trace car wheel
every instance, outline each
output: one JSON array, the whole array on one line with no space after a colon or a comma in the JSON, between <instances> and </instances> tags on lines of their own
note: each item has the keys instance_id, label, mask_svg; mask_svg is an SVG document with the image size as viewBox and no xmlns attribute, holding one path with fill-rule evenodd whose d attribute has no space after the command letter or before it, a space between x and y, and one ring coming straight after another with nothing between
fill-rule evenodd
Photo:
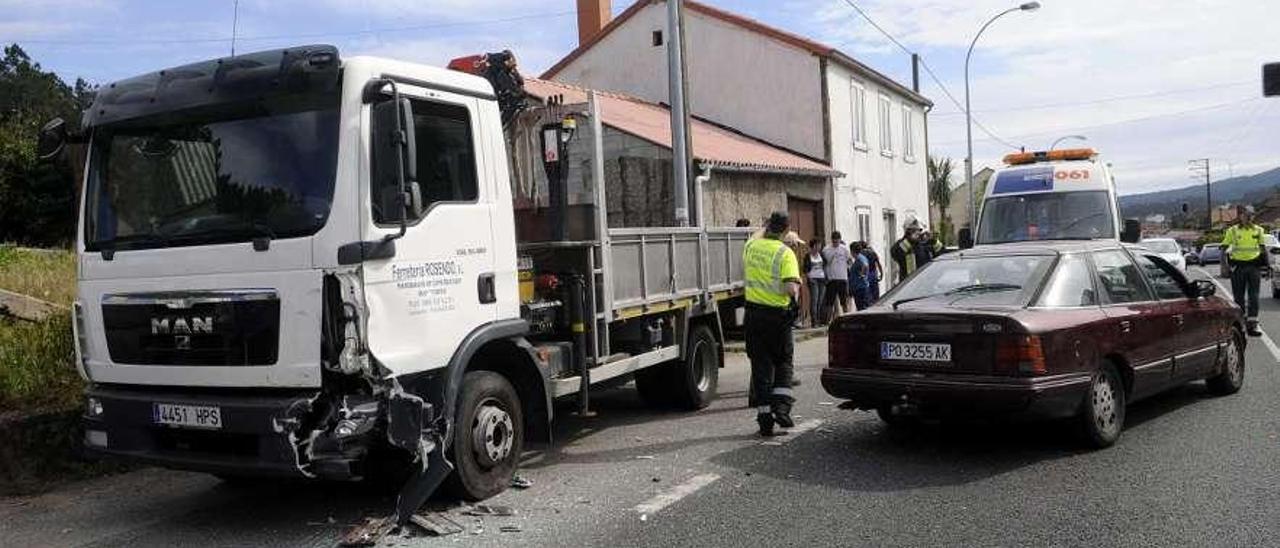
<instances>
[{"instance_id":1,"label":"car wheel","mask_svg":"<svg viewBox=\"0 0 1280 548\"><path fill-rule=\"evenodd\" d=\"M1221 370L1219 374L1206 380L1206 385L1211 393L1222 396L1236 393L1241 389L1244 379L1245 363L1244 346L1242 342L1243 337L1239 332L1233 330L1232 335L1224 348L1221 359Z\"/></svg>"},{"instance_id":2,"label":"car wheel","mask_svg":"<svg viewBox=\"0 0 1280 548\"><path fill-rule=\"evenodd\" d=\"M1093 375L1084 399L1078 419L1084 441L1089 445L1096 448L1110 447L1118 438L1123 428L1125 413L1125 396L1124 387L1113 365L1105 362Z\"/></svg>"},{"instance_id":3,"label":"car wheel","mask_svg":"<svg viewBox=\"0 0 1280 548\"><path fill-rule=\"evenodd\" d=\"M523 447L524 424L519 397L509 381L503 375L490 371L472 371L465 375L454 425L451 451L456 470L449 480L449 490L465 500L476 501L491 497L503 491L512 481Z\"/></svg>"},{"instance_id":4,"label":"car wheel","mask_svg":"<svg viewBox=\"0 0 1280 548\"><path fill-rule=\"evenodd\" d=\"M921 424L921 418L911 415L894 414L889 407L878 407L876 412L881 421L891 428L906 430L918 428Z\"/></svg>"}]
</instances>

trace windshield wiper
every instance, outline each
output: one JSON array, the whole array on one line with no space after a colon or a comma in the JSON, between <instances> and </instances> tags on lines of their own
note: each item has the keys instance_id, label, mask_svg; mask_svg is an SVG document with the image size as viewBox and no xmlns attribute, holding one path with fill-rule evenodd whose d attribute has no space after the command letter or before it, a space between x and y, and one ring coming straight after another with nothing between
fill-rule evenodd
<instances>
[{"instance_id":1,"label":"windshield wiper","mask_svg":"<svg viewBox=\"0 0 1280 548\"><path fill-rule=\"evenodd\" d=\"M269 248L270 241L276 238L274 231L267 225L257 222L247 222L239 225L219 227L174 234L169 237L169 241L181 241L186 242L199 241L205 243L219 243L224 239L233 239L246 234L252 237L253 246L256 251L264 251Z\"/></svg>"},{"instance_id":2,"label":"windshield wiper","mask_svg":"<svg viewBox=\"0 0 1280 548\"><path fill-rule=\"evenodd\" d=\"M994 283L990 284L975 284L958 287L944 292L902 299L896 301L892 303L892 309L897 310L900 305L916 301L939 297L950 296L962 294L976 294L991 291L1009 291L1022 289L1022 285L1002 283Z\"/></svg>"},{"instance_id":3,"label":"windshield wiper","mask_svg":"<svg viewBox=\"0 0 1280 548\"><path fill-rule=\"evenodd\" d=\"M144 233L142 234L131 234L91 243L102 255L103 259L108 261L112 260L117 250L135 249L141 247L167 247L170 238L157 233Z\"/></svg>"}]
</instances>

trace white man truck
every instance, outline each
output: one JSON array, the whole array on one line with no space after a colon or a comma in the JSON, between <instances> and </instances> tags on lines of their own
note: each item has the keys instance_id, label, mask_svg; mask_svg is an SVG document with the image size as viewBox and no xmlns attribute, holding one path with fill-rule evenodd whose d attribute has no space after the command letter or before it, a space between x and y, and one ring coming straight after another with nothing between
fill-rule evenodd
<instances>
[{"instance_id":1,"label":"white man truck","mask_svg":"<svg viewBox=\"0 0 1280 548\"><path fill-rule=\"evenodd\" d=\"M404 479L397 510L403 521L446 479L464 499L486 499L510 485L525 441L549 441L555 400L574 395L584 411L591 385L634 379L644 399L695 410L714 399L722 356L722 318L737 318L742 292L740 256L750 229L609 227L599 117L594 101L581 105L550 104L526 96L509 53L476 59L474 74L377 58L342 58L333 46L305 46L218 59L159 71L103 86L77 131L52 122L41 137L50 144L68 138L88 144L78 250L78 299L73 308L78 367L86 380L85 443L92 450L175 468L205 471L229 477L279 475L348 480L399 470Z\"/></svg>"},{"instance_id":2,"label":"white man truck","mask_svg":"<svg viewBox=\"0 0 1280 548\"><path fill-rule=\"evenodd\" d=\"M1083 148L1008 154L1004 158L1005 166L991 175L983 197L976 237L964 229L959 236L963 247L1032 240L1103 239L1137 242L1140 238L1140 228L1136 220L1122 220L1116 186L1109 165L1101 161L1094 149Z\"/></svg>"}]
</instances>

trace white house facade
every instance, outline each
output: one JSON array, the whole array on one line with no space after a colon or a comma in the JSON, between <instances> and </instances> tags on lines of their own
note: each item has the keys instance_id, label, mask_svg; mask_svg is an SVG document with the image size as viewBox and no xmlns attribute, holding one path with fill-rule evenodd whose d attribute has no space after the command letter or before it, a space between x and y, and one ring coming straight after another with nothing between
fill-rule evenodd
<instances>
[{"instance_id":1,"label":"white house facade","mask_svg":"<svg viewBox=\"0 0 1280 548\"><path fill-rule=\"evenodd\" d=\"M903 223L910 218L928 222L926 117L931 101L831 47L701 3L686 0L684 22L688 100L692 115L822 162L846 176L834 179L829 200L825 200L825 229L842 231L846 240L866 240L887 259L887 246L901 235ZM654 102L668 103L665 0L640 0L598 30L580 33L585 41L542 76L578 85L623 92Z\"/></svg>"}]
</instances>

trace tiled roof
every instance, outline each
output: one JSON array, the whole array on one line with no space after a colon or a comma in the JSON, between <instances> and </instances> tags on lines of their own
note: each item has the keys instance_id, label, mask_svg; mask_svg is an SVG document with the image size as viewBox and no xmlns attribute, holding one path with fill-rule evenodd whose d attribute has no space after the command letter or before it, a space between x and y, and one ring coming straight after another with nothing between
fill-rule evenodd
<instances>
[{"instance_id":1,"label":"tiled roof","mask_svg":"<svg viewBox=\"0 0 1280 548\"><path fill-rule=\"evenodd\" d=\"M695 119L690 122L693 154L697 161L717 167L735 170L775 172L828 177L843 177L842 173L825 164L713 124ZM603 124L667 148L671 148L670 113L668 107L625 95L611 92L597 92ZM543 79L525 78L525 90L541 100L551 96L563 96L564 105L587 103L588 89Z\"/></svg>"}]
</instances>

